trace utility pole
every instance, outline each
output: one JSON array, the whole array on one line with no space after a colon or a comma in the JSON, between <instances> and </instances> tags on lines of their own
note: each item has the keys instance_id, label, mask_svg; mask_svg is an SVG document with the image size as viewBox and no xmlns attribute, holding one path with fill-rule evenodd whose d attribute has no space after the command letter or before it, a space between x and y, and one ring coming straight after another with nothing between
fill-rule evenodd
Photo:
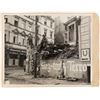
<instances>
[{"instance_id":1,"label":"utility pole","mask_svg":"<svg viewBox=\"0 0 100 100\"><path fill-rule=\"evenodd\" d=\"M35 62L34 67L34 77L37 78L37 45L38 33L38 16L35 16L35 57L34 55L35 59L34 64Z\"/></svg>"}]
</instances>

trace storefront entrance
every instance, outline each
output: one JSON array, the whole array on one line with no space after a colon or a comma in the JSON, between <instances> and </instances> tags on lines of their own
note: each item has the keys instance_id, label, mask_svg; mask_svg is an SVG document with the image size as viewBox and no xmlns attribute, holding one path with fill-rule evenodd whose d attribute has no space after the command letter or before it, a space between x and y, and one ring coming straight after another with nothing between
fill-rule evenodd
<instances>
[{"instance_id":1,"label":"storefront entrance","mask_svg":"<svg viewBox=\"0 0 100 100\"><path fill-rule=\"evenodd\" d=\"M24 55L20 55L19 60L19 67L24 67L24 63L26 56Z\"/></svg>"},{"instance_id":2,"label":"storefront entrance","mask_svg":"<svg viewBox=\"0 0 100 100\"><path fill-rule=\"evenodd\" d=\"M87 66L87 80L89 84L91 81L91 70L90 66Z\"/></svg>"}]
</instances>

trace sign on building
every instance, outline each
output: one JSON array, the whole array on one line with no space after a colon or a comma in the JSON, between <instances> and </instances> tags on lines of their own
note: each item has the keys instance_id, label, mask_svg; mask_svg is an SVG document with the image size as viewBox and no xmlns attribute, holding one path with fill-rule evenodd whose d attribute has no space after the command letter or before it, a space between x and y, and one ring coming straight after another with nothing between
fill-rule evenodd
<instances>
[{"instance_id":1,"label":"sign on building","mask_svg":"<svg viewBox=\"0 0 100 100\"><path fill-rule=\"evenodd\" d=\"M81 60L86 61L90 61L90 49L82 49L81 52L82 56L81 54Z\"/></svg>"},{"instance_id":2,"label":"sign on building","mask_svg":"<svg viewBox=\"0 0 100 100\"><path fill-rule=\"evenodd\" d=\"M80 43L79 41L80 45L80 59L83 61L90 61L90 55L91 45L90 41L91 43L91 17L89 16L81 16L81 20L80 29L80 35L79 33L80 37Z\"/></svg>"}]
</instances>

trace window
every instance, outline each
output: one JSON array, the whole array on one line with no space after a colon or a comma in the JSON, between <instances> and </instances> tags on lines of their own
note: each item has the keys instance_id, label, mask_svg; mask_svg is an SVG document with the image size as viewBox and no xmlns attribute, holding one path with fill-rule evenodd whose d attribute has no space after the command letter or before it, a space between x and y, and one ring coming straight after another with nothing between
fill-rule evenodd
<instances>
[{"instance_id":1,"label":"window","mask_svg":"<svg viewBox=\"0 0 100 100\"><path fill-rule=\"evenodd\" d=\"M28 28L29 31L31 31L31 25L29 25Z\"/></svg>"},{"instance_id":2,"label":"window","mask_svg":"<svg viewBox=\"0 0 100 100\"><path fill-rule=\"evenodd\" d=\"M25 39L23 39L23 46L25 43Z\"/></svg>"},{"instance_id":3,"label":"window","mask_svg":"<svg viewBox=\"0 0 100 100\"><path fill-rule=\"evenodd\" d=\"M65 37L67 40L67 33L65 33Z\"/></svg>"},{"instance_id":4,"label":"window","mask_svg":"<svg viewBox=\"0 0 100 100\"><path fill-rule=\"evenodd\" d=\"M30 18L31 18L31 16L27 16Z\"/></svg>"},{"instance_id":5,"label":"window","mask_svg":"<svg viewBox=\"0 0 100 100\"><path fill-rule=\"evenodd\" d=\"M74 41L74 24L70 26L69 27L69 41L72 42Z\"/></svg>"},{"instance_id":6,"label":"window","mask_svg":"<svg viewBox=\"0 0 100 100\"><path fill-rule=\"evenodd\" d=\"M14 35L13 39L13 43L17 42L16 41L16 37Z\"/></svg>"},{"instance_id":7,"label":"window","mask_svg":"<svg viewBox=\"0 0 100 100\"><path fill-rule=\"evenodd\" d=\"M67 41L65 41L65 44L67 44Z\"/></svg>"},{"instance_id":8,"label":"window","mask_svg":"<svg viewBox=\"0 0 100 100\"><path fill-rule=\"evenodd\" d=\"M47 29L44 29L44 34L46 37L47 33Z\"/></svg>"},{"instance_id":9,"label":"window","mask_svg":"<svg viewBox=\"0 0 100 100\"><path fill-rule=\"evenodd\" d=\"M50 25L51 29L53 25L51 21Z\"/></svg>"},{"instance_id":10,"label":"window","mask_svg":"<svg viewBox=\"0 0 100 100\"><path fill-rule=\"evenodd\" d=\"M5 35L5 43L6 41L6 33Z\"/></svg>"},{"instance_id":11,"label":"window","mask_svg":"<svg viewBox=\"0 0 100 100\"><path fill-rule=\"evenodd\" d=\"M10 31L8 31L8 42L10 42Z\"/></svg>"},{"instance_id":12,"label":"window","mask_svg":"<svg viewBox=\"0 0 100 100\"><path fill-rule=\"evenodd\" d=\"M5 18L5 23L8 23L8 18Z\"/></svg>"},{"instance_id":13,"label":"window","mask_svg":"<svg viewBox=\"0 0 100 100\"><path fill-rule=\"evenodd\" d=\"M47 21L44 21L44 25L47 25Z\"/></svg>"},{"instance_id":14,"label":"window","mask_svg":"<svg viewBox=\"0 0 100 100\"><path fill-rule=\"evenodd\" d=\"M37 28L37 32L38 34L40 30L40 26L38 24Z\"/></svg>"},{"instance_id":15,"label":"window","mask_svg":"<svg viewBox=\"0 0 100 100\"><path fill-rule=\"evenodd\" d=\"M15 26L18 27L18 21L15 20L14 23Z\"/></svg>"},{"instance_id":16,"label":"window","mask_svg":"<svg viewBox=\"0 0 100 100\"><path fill-rule=\"evenodd\" d=\"M39 16L35 17L38 19L36 19L39 23Z\"/></svg>"},{"instance_id":17,"label":"window","mask_svg":"<svg viewBox=\"0 0 100 100\"><path fill-rule=\"evenodd\" d=\"M53 32L51 30L50 35L51 40L52 38L52 36Z\"/></svg>"},{"instance_id":18,"label":"window","mask_svg":"<svg viewBox=\"0 0 100 100\"><path fill-rule=\"evenodd\" d=\"M23 20L22 24L22 28L26 29L25 28L26 25L24 24L26 24Z\"/></svg>"},{"instance_id":19,"label":"window","mask_svg":"<svg viewBox=\"0 0 100 100\"><path fill-rule=\"evenodd\" d=\"M10 31L6 30L5 31L5 40L6 42L10 42Z\"/></svg>"}]
</instances>

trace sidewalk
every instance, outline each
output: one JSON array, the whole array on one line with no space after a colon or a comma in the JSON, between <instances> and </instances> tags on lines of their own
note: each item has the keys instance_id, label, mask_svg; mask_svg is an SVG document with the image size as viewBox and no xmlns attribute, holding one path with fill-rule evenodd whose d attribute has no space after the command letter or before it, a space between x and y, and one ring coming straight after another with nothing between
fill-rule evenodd
<instances>
[{"instance_id":1,"label":"sidewalk","mask_svg":"<svg viewBox=\"0 0 100 100\"><path fill-rule=\"evenodd\" d=\"M7 69L6 72L6 81L9 81L10 84L26 84L41 85L89 85L87 83L76 81L77 82L73 82L65 80L61 80L53 78L34 78L34 76L33 75L29 75L25 73L23 69L17 69L13 70L9 69L11 70Z\"/></svg>"}]
</instances>

